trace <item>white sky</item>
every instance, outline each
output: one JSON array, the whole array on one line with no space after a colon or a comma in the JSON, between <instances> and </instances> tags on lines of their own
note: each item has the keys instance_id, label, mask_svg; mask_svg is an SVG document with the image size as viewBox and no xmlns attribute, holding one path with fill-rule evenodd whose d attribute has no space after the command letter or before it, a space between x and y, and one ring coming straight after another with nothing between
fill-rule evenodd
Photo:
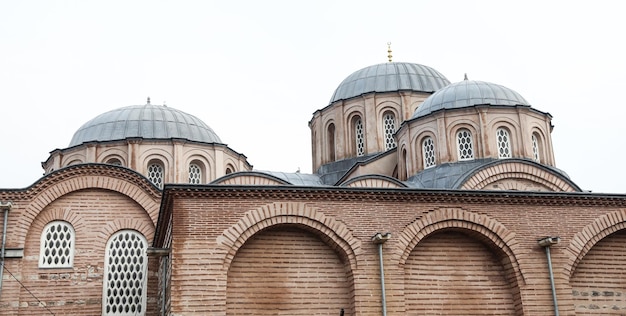
<instances>
[{"instance_id":1,"label":"white sky","mask_svg":"<svg viewBox=\"0 0 626 316\"><path fill-rule=\"evenodd\" d=\"M555 128L552 134L557 166L566 171L581 188L595 192L625 193L626 168L622 162L626 153L625 101L620 96L626 89L626 24L621 1L212 1L41 1L0 1L0 188L20 188L29 186L42 176L41 162L46 160L50 151L67 146L74 132L84 123L101 113L124 106L144 104L149 95L154 105L162 103L197 116L211 126L229 147L247 156L254 169L311 172L309 121L313 112L326 106L335 88L346 77L360 68L386 61L387 42L392 42L394 61L416 62L435 68L453 82L461 81L465 72L469 78L504 85L522 94L535 108L552 114Z\"/></svg>"}]
</instances>

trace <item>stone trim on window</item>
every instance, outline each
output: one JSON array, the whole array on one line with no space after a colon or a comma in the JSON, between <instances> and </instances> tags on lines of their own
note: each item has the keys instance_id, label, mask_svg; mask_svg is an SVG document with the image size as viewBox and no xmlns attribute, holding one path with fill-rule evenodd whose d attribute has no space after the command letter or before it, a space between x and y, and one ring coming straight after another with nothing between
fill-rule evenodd
<instances>
[{"instance_id":1,"label":"stone trim on window","mask_svg":"<svg viewBox=\"0 0 626 316\"><path fill-rule=\"evenodd\" d=\"M146 238L138 232L133 230L122 230L112 235L107 243L105 257L103 282L102 315L145 315L147 299L147 251L148 244Z\"/></svg>"},{"instance_id":2,"label":"stone trim on window","mask_svg":"<svg viewBox=\"0 0 626 316\"><path fill-rule=\"evenodd\" d=\"M39 268L69 268L73 267L75 232L71 224L64 221L52 221L45 226L42 232L40 245Z\"/></svg>"}]
</instances>

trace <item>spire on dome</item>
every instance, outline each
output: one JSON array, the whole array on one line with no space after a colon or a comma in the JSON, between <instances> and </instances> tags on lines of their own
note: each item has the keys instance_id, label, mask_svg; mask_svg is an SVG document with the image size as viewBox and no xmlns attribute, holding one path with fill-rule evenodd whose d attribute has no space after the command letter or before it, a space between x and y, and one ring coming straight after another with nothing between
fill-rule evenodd
<instances>
[{"instance_id":1,"label":"spire on dome","mask_svg":"<svg viewBox=\"0 0 626 316\"><path fill-rule=\"evenodd\" d=\"M464 80L467 81L468 79L467 73L465 73L464 76Z\"/></svg>"},{"instance_id":2,"label":"spire on dome","mask_svg":"<svg viewBox=\"0 0 626 316\"><path fill-rule=\"evenodd\" d=\"M150 97L147 97L147 103L145 104L150 105Z\"/></svg>"},{"instance_id":3,"label":"spire on dome","mask_svg":"<svg viewBox=\"0 0 626 316\"><path fill-rule=\"evenodd\" d=\"M391 42L389 42L387 43L388 47L388 61L391 62L392 62L392 51L390 45L391 47Z\"/></svg>"}]
</instances>

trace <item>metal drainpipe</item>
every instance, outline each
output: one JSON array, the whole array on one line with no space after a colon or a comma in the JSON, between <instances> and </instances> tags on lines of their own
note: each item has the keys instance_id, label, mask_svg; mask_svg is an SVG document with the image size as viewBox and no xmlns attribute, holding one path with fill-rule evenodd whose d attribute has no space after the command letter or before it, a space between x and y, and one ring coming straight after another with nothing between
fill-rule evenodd
<instances>
[{"instance_id":1,"label":"metal drainpipe","mask_svg":"<svg viewBox=\"0 0 626 316\"><path fill-rule=\"evenodd\" d=\"M0 200L0 209L4 210L3 229L2 238L2 242L0 250L0 256L1 260L0 265L0 302L2 297L3 275L5 260L5 252L6 242L7 230L8 214L12 206L12 202L2 203Z\"/></svg>"},{"instance_id":2,"label":"metal drainpipe","mask_svg":"<svg viewBox=\"0 0 626 316\"><path fill-rule=\"evenodd\" d=\"M383 244L391 237L391 233L384 233L386 234L376 233L372 238L372 242L378 246L379 262L380 269L381 291L382 315L385 316L387 315L386 302L385 284L384 279L383 253Z\"/></svg>"},{"instance_id":3,"label":"metal drainpipe","mask_svg":"<svg viewBox=\"0 0 626 316\"><path fill-rule=\"evenodd\" d=\"M549 276L551 284L552 295L555 314L555 316L559 316L559 313L555 286L551 258L550 250L550 246L554 245L558 243L560 239L559 237L546 237L537 241L540 246L545 248L547 259L548 264Z\"/></svg>"}]
</instances>

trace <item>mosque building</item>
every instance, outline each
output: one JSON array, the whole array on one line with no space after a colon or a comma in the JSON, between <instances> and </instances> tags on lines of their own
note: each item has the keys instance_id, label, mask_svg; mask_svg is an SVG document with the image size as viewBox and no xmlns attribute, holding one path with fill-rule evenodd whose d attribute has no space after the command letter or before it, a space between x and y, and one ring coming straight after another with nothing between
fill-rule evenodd
<instances>
[{"instance_id":1,"label":"mosque building","mask_svg":"<svg viewBox=\"0 0 626 316\"><path fill-rule=\"evenodd\" d=\"M554 315L626 315L626 269L620 268L626 257L626 195L584 192L555 163L549 105L534 106L514 90L494 83L467 79L453 83L434 68L414 63L391 61L359 69L345 78L310 120L313 174L255 170L244 154L228 146L199 118L166 105L144 104L118 108L99 115L80 126L66 148L53 150L42 164L45 176L24 189L0 189L2 236L0 283L0 315Z\"/></svg>"}]
</instances>

